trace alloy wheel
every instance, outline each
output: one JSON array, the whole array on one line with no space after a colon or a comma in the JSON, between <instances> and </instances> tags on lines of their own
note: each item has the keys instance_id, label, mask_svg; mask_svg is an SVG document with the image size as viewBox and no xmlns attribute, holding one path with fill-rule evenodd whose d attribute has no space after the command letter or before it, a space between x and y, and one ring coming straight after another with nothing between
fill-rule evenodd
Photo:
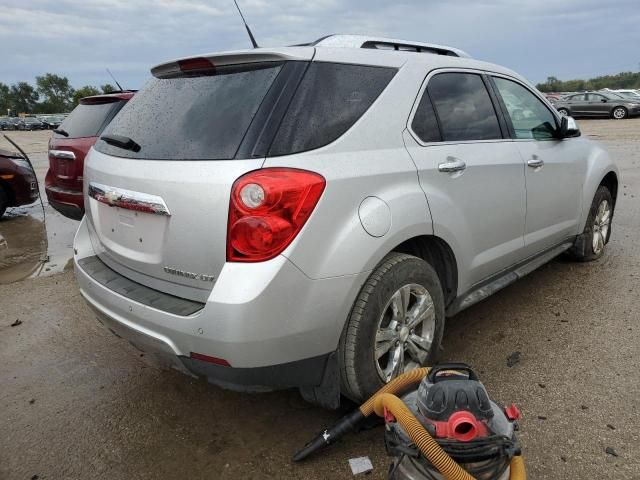
<instances>
[{"instance_id":1,"label":"alloy wheel","mask_svg":"<svg viewBox=\"0 0 640 480\"><path fill-rule=\"evenodd\" d=\"M616 108L613 112L613 115L615 119L624 119L626 116L626 111L624 108L618 107L620 108Z\"/></svg>"},{"instance_id":2,"label":"alloy wheel","mask_svg":"<svg viewBox=\"0 0 640 480\"><path fill-rule=\"evenodd\" d=\"M398 289L391 297L385 306L379 319L375 342L375 360L378 373L381 379L386 383L400 374L423 365L428 358L435 333L435 309L433 301L429 293L423 286L416 284L407 284Z\"/></svg>"},{"instance_id":3,"label":"alloy wheel","mask_svg":"<svg viewBox=\"0 0 640 480\"><path fill-rule=\"evenodd\" d=\"M603 250L606 243L609 231L611 218L611 210L609 202L607 200L603 200L599 206L594 220L592 242L592 249L594 254L599 255Z\"/></svg>"}]
</instances>

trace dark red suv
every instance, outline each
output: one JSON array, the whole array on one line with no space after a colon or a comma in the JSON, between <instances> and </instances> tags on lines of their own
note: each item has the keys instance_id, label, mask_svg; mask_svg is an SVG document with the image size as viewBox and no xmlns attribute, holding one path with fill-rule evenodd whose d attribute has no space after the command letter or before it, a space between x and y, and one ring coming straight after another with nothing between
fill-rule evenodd
<instances>
[{"instance_id":1,"label":"dark red suv","mask_svg":"<svg viewBox=\"0 0 640 480\"><path fill-rule=\"evenodd\" d=\"M53 136L49 142L49 168L45 180L45 189L50 205L65 216L73 219L80 220L84 213L83 188L83 170L85 157L104 129L129 99L133 97L136 91L124 91L115 93L86 97L80 100L79 104L54 132Z\"/></svg>"},{"instance_id":2,"label":"dark red suv","mask_svg":"<svg viewBox=\"0 0 640 480\"><path fill-rule=\"evenodd\" d=\"M7 207L19 206L30 204L36 201L38 197L38 190L35 175L31 167L25 159L19 154L0 149L0 217L2 217Z\"/></svg>"}]
</instances>

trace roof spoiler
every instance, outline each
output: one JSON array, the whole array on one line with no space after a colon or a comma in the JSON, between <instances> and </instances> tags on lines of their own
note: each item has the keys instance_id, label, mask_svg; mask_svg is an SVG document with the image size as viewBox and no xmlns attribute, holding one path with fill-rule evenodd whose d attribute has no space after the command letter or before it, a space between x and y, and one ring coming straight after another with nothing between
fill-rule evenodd
<instances>
[{"instance_id":1,"label":"roof spoiler","mask_svg":"<svg viewBox=\"0 0 640 480\"><path fill-rule=\"evenodd\" d=\"M270 49L246 50L230 52L208 54L184 58L175 60L155 66L151 70L152 75L157 78L173 78L183 76L187 69L195 73L199 71L211 70L217 67L239 65L251 63L280 62L291 60L312 60L314 50L311 48L293 48L290 47L281 49Z\"/></svg>"}]
</instances>

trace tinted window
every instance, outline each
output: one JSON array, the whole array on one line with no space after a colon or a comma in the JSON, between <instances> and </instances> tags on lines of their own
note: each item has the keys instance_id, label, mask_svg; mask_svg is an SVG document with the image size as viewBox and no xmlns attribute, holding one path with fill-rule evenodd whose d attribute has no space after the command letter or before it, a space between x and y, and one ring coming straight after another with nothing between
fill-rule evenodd
<instances>
[{"instance_id":1,"label":"tinted window","mask_svg":"<svg viewBox=\"0 0 640 480\"><path fill-rule=\"evenodd\" d=\"M99 140L96 145L96 150L116 156L142 159L175 160L232 159L263 99L282 67L279 63L248 64L231 68L219 67L214 75L196 76L150 80L141 91L136 94L104 132L104 134L121 135L132 139L141 147L138 152L122 149Z\"/></svg>"},{"instance_id":2,"label":"tinted window","mask_svg":"<svg viewBox=\"0 0 640 480\"><path fill-rule=\"evenodd\" d=\"M314 62L309 67L295 94L269 152L270 155L282 155L314 149L328 144L340 137L363 115L388 84L396 72L396 69L367 66Z\"/></svg>"},{"instance_id":3,"label":"tinted window","mask_svg":"<svg viewBox=\"0 0 640 480\"><path fill-rule=\"evenodd\" d=\"M555 138L555 132L557 127L555 117L551 112L534 94L518 83L502 78L494 77L494 81L501 97L505 105L517 138L520 139L535 139L542 140Z\"/></svg>"},{"instance_id":4,"label":"tinted window","mask_svg":"<svg viewBox=\"0 0 640 480\"><path fill-rule=\"evenodd\" d=\"M77 138L98 136L108 123L109 120L121 109L124 102L119 100L113 102L97 104L79 104L68 116L62 123L59 128L69 134L69 138Z\"/></svg>"},{"instance_id":5,"label":"tinted window","mask_svg":"<svg viewBox=\"0 0 640 480\"><path fill-rule=\"evenodd\" d=\"M498 139L502 138L499 122L488 92L480 75L463 73L442 73L434 76L430 81L428 87L429 94L437 112L444 141L461 141Z\"/></svg>"},{"instance_id":6,"label":"tinted window","mask_svg":"<svg viewBox=\"0 0 640 480\"><path fill-rule=\"evenodd\" d=\"M412 129L421 140L425 142L434 142L441 141L441 136L434 109L430 98L427 91L425 91L412 121Z\"/></svg>"},{"instance_id":7,"label":"tinted window","mask_svg":"<svg viewBox=\"0 0 640 480\"><path fill-rule=\"evenodd\" d=\"M589 101L594 102L601 102L604 100L606 100L606 97L602 95L596 94L589 94L588 99Z\"/></svg>"},{"instance_id":8,"label":"tinted window","mask_svg":"<svg viewBox=\"0 0 640 480\"><path fill-rule=\"evenodd\" d=\"M573 101L583 101L585 97L585 95L583 94L577 94L579 95L575 95L568 97L568 100Z\"/></svg>"}]
</instances>

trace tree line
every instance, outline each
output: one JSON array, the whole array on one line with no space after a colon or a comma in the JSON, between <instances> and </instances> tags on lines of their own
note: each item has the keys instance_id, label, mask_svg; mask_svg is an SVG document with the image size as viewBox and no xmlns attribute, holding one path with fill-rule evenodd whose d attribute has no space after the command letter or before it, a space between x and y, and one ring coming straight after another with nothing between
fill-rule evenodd
<instances>
[{"instance_id":1,"label":"tree line","mask_svg":"<svg viewBox=\"0 0 640 480\"><path fill-rule=\"evenodd\" d=\"M119 90L109 83L98 87L89 85L76 89L71 86L67 78L49 72L41 76L37 76L35 86L27 82L21 81L9 86L0 81L0 115L6 115L9 109L14 116L20 113L40 114L69 112L78 104L80 99L87 96L113 92Z\"/></svg>"},{"instance_id":2,"label":"tree line","mask_svg":"<svg viewBox=\"0 0 640 480\"><path fill-rule=\"evenodd\" d=\"M546 82L535 85L541 92L569 92L589 90L599 90L604 88L617 89L640 89L640 72L623 72L613 75L608 75L596 77L588 80L582 80L578 79L562 81L553 76L547 78Z\"/></svg>"}]
</instances>

